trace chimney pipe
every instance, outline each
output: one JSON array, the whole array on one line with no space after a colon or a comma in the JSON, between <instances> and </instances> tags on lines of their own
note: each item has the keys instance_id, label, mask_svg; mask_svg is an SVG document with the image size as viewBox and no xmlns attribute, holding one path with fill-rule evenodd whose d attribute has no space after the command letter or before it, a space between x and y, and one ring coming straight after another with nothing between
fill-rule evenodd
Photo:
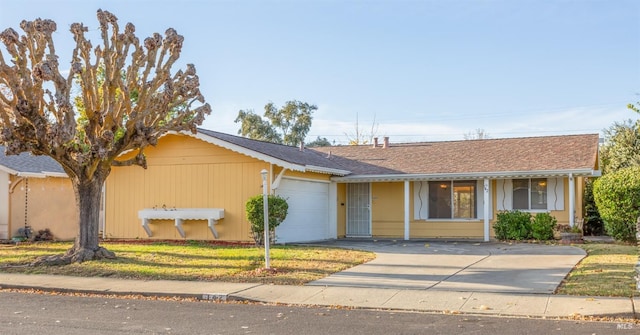
<instances>
[{"instance_id":1,"label":"chimney pipe","mask_svg":"<svg viewBox=\"0 0 640 335\"><path fill-rule=\"evenodd\" d=\"M374 137L373 139L374 143L373 144L373 148L379 147L378 146L378 137Z\"/></svg>"},{"instance_id":2,"label":"chimney pipe","mask_svg":"<svg viewBox=\"0 0 640 335\"><path fill-rule=\"evenodd\" d=\"M302 153L303 152L305 147L304 148L304 143L302 140L300 143L299 149Z\"/></svg>"},{"instance_id":3,"label":"chimney pipe","mask_svg":"<svg viewBox=\"0 0 640 335\"><path fill-rule=\"evenodd\" d=\"M389 146L389 137L385 136L384 139L383 148L388 148Z\"/></svg>"}]
</instances>

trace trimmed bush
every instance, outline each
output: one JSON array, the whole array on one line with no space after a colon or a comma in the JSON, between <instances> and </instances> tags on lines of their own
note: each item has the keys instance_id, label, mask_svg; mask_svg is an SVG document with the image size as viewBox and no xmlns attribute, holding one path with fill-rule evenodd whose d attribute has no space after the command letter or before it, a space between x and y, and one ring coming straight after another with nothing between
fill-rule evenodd
<instances>
[{"instance_id":1,"label":"trimmed bush","mask_svg":"<svg viewBox=\"0 0 640 335\"><path fill-rule=\"evenodd\" d=\"M251 225L251 236L258 246L263 244L264 228L264 220L263 195L260 194L252 197L247 201L245 206L247 219ZM274 232L276 227L285 220L288 213L288 204L285 198L275 195L268 195L269 227L270 233ZM271 243L275 242L275 238L270 238Z\"/></svg>"},{"instance_id":2,"label":"trimmed bush","mask_svg":"<svg viewBox=\"0 0 640 335\"><path fill-rule=\"evenodd\" d=\"M550 240L554 238L554 229L557 223L557 219L549 213L537 213L533 218L531 225L531 235L534 239L541 240Z\"/></svg>"},{"instance_id":3,"label":"trimmed bush","mask_svg":"<svg viewBox=\"0 0 640 335\"><path fill-rule=\"evenodd\" d=\"M520 240L529 239L531 236L531 213L519 211L517 209L512 211L502 211L497 214L497 219L493 226L497 238L503 240Z\"/></svg>"},{"instance_id":4,"label":"trimmed bush","mask_svg":"<svg viewBox=\"0 0 640 335\"><path fill-rule=\"evenodd\" d=\"M604 222L604 226L607 233L618 241L631 242L636 242L636 221L640 213L640 167L629 167L608 174L600 178L594 182L593 191L594 196L597 207Z\"/></svg>"}]
</instances>

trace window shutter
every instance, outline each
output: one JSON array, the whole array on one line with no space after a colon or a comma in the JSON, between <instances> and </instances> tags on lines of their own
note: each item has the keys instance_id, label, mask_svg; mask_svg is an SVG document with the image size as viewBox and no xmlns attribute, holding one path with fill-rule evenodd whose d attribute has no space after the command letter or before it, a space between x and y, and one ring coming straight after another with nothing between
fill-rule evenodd
<instances>
[{"instance_id":1,"label":"window shutter","mask_svg":"<svg viewBox=\"0 0 640 335\"><path fill-rule=\"evenodd\" d=\"M512 210L513 204L513 184L511 179L497 179L496 182L497 206L497 210Z\"/></svg>"},{"instance_id":2,"label":"window shutter","mask_svg":"<svg viewBox=\"0 0 640 335\"><path fill-rule=\"evenodd\" d=\"M547 178L547 202L548 210L564 211L564 178Z\"/></svg>"},{"instance_id":3,"label":"window shutter","mask_svg":"<svg viewBox=\"0 0 640 335\"><path fill-rule=\"evenodd\" d=\"M429 185L427 181L415 181L414 184L414 220L424 220L428 219L428 203Z\"/></svg>"}]
</instances>

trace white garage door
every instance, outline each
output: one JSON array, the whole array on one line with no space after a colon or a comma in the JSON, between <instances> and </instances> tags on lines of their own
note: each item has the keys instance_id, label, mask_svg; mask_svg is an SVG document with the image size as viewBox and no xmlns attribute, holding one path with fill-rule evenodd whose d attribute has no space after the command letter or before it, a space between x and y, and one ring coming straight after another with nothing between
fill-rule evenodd
<instances>
[{"instance_id":1,"label":"white garage door","mask_svg":"<svg viewBox=\"0 0 640 335\"><path fill-rule=\"evenodd\" d=\"M275 194L284 197L287 201L289 206L287 218L276 229L277 243L286 243L323 240L330 238L329 219L329 183L290 179L283 178Z\"/></svg>"}]
</instances>

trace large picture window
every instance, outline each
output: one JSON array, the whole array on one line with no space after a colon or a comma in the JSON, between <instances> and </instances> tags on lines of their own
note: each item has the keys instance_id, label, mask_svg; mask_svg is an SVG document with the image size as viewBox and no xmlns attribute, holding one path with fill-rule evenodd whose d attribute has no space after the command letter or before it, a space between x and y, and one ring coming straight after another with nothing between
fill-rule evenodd
<instances>
[{"instance_id":1,"label":"large picture window","mask_svg":"<svg viewBox=\"0 0 640 335\"><path fill-rule=\"evenodd\" d=\"M535 178L533 179L513 179L513 209L522 210L547 210L547 179L543 178Z\"/></svg>"},{"instance_id":2,"label":"large picture window","mask_svg":"<svg viewBox=\"0 0 640 335\"><path fill-rule=\"evenodd\" d=\"M429 181L429 219L441 219L462 218L467 219L476 218L477 206L476 181Z\"/></svg>"}]
</instances>

